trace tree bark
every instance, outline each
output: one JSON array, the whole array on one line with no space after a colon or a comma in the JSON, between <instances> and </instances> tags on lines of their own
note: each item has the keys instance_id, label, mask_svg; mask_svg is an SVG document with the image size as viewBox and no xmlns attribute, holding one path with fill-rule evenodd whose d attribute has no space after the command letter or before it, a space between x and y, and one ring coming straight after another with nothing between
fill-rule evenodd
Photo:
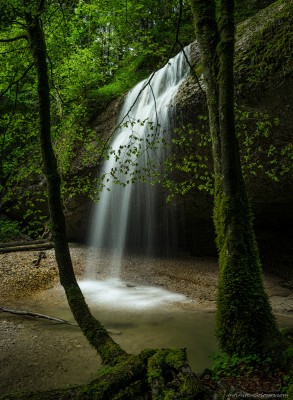
<instances>
[{"instance_id":1,"label":"tree bark","mask_svg":"<svg viewBox=\"0 0 293 400\"><path fill-rule=\"evenodd\" d=\"M273 357L275 361L280 361L283 343L264 288L258 250L252 223L252 214L249 203L242 174L238 144L235 130L234 109L234 73L233 69L235 32L234 15L234 2L230 0L222 0L218 2L219 7L216 20L216 0L191 0L196 36L201 54L209 115L210 132L213 144L214 174L215 178L214 193L214 222L219 259L219 278L217 308L217 326L216 331L221 350L230 355L244 356L254 354Z\"/></svg>"},{"instance_id":2,"label":"tree bark","mask_svg":"<svg viewBox=\"0 0 293 400\"><path fill-rule=\"evenodd\" d=\"M203 2L191 0L191 7L196 23L194 23L197 42L201 51L201 62L203 67L204 73L206 94L206 98L208 106L210 133L212 139L213 155L214 171L216 175L221 175L221 144L219 128L219 118L218 95L218 91L217 82L219 70L219 66L216 60L217 48L219 41L219 34L216 19L216 9L214 0L207 0Z\"/></svg>"},{"instance_id":3,"label":"tree bark","mask_svg":"<svg viewBox=\"0 0 293 400\"><path fill-rule=\"evenodd\" d=\"M25 12L25 16L30 45L37 73L37 81L39 105L39 120L40 138L44 173L46 177L48 188L48 199L55 253L61 283L64 288L68 302L74 317L88 340L96 349L101 356L103 362L107 364L114 364L120 356L126 356L126 352L109 336L106 330L99 321L92 316L76 280L73 268L67 239L66 230L65 219L61 202L60 177L57 166L57 161L52 147L50 127L51 122L50 113L50 91L48 75L46 45L40 17L42 13L45 2L41 1L37 10L31 8L31 2L28 0L24 0Z\"/></svg>"}]
</instances>

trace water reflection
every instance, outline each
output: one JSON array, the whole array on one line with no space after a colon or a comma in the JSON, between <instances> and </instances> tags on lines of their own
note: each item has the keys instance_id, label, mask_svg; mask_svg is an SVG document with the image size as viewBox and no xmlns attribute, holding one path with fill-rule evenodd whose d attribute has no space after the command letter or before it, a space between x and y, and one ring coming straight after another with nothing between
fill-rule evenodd
<instances>
[{"instance_id":1,"label":"water reflection","mask_svg":"<svg viewBox=\"0 0 293 400\"><path fill-rule=\"evenodd\" d=\"M104 281L84 281L78 282L93 313L108 329L116 331L115 339L127 352L135 354L146 348L179 347L186 348L191 367L198 372L211 365L210 355L216 350L216 342L214 333L215 327L215 318L214 313L202 312L190 312L178 307L179 303L188 302L186 296L157 287L134 285L117 280L108 280Z\"/></svg>"},{"instance_id":2,"label":"water reflection","mask_svg":"<svg viewBox=\"0 0 293 400\"><path fill-rule=\"evenodd\" d=\"M216 342L214 333L215 325L215 313L191 312L180 310L155 310L140 312L136 311L119 313L112 311L109 316L103 315L101 319L106 326L110 329L116 329L121 331L121 335L115 336L115 340L127 351L131 353L138 353L145 348L156 348L175 347L186 348L190 365L194 371L199 372L205 368L211 366L211 361L210 356L216 349Z\"/></svg>"}]
</instances>

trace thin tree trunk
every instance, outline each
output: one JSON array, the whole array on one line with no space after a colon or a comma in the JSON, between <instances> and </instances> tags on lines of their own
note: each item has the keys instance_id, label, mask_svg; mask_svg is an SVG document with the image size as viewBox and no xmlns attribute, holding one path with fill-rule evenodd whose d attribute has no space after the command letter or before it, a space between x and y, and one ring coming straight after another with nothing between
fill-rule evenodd
<instances>
[{"instance_id":1,"label":"thin tree trunk","mask_svg":"<svg viewBox=\"0 0 293 400\"><path fill-rule=\"evenodd\" d=\"M201 62L203 67L204 73L206 93L206 98L208 106L209 117L210 133L212 139L213 155L214 171L216 175L221 175L221 144L219 128L219 116L218 95L217 80L219 71L218 70L218 63L216 60L217 52L217 48L219 41L219 34L216 19L216 10L214 0L207 0L203 2L195 1L191 1L191 6L195 21L194 27L195 26L196 37L199 47L201 50Z\"/></svg>"},{"instance_id":2,"label":"thin tree trunk","mask_svg":"<svg viewBox=\"0 0 293 400\"><path fill-rule=\"evenodd\" d=\"M93 345L101 356L104 363L115 363L118 356L125 356L126 354L116 342L114 342L105 329L92 315L86 303L83 295L77 283L72 264L66 233L65 219L61 201L60 178L58 171L56 158L52 147L50 131L50 92L47 63L46 45L40 19L40 15L44 9L40 9L29 12L27 10L25 14L31 50L34 60L37 73L39 106L40 137L44 172L47 180L48 190L48 198L56 260L59 269L60 281L65 291L68 302L75 319L90 343ZM24 0L25 9L30 9L30 1ZM44 1L39 4L44 7Z\"/></svg>"}]
</instances>

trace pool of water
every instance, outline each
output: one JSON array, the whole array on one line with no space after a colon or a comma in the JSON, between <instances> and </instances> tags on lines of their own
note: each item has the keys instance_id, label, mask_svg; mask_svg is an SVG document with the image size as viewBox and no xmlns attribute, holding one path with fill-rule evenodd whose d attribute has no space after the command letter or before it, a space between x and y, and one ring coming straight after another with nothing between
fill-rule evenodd
<instances>
[{"instance_id":1,"label":"pool of water","mask_svg":"<svg viewBox=\"0 0 293 400\"><path fill-rule=\"evenodd\" d=\"M216 351L215 326L215 316L214 312L186 311L181 304L189 301L185 296L170 292L164 289L118 282L111 288L107 282L97 284L92 282L83 288L84 294L92 312L111 333L112 337L129 353L138 354L142 349L174 347L186 348L190 365L195 372L200 372L212 365L211 354ZM56 388L69 384L87 383L96 378L100 360L93 348L89 345L78 327L66 324L59 324L43 319L25 318L2 313L0 317L4 327L9 334L0 354L0 394L20 390L43 390ZM36 299L27 299L11 308L20 308L50 315L74 322L73 318L65 297L55 298L52 292L52 296ZM293 327L293 318L279 316L278 321L281 327Z\"/></svg>"},{"instance_id":2,"label":"pool of water","mask_svg":"<svg viewBox=\"0 0 293 400\"><path fill-rule=\"evenodd\" d=\"M203 311L188 311L179 306L183 303L189 301L185 296L156 287L132 285L119 281L87 281L80 284L86 299L94 316L112 333L113 338L129 353L136 354L146 348L152 348L175 347L186 348L189 361L192 368L195 372L199 372L206 368L211 367L212 362L211 355L217 350L215 334L215 313ZM59 317L73 322L74 320L68 305L64 304L49 306L45 304L36 304L34 310ZM279 325L283 327L293 327L293 318L282 316L277 316Z\"/></svg>"},{"instance_id":3,"label":"pool of water","mask_svg":"<svg viewBox=\"0 0 293 400\"><path fill-rule=\"evenodd\" d=\"M191 367L197 372L211 365L210 355L216 350L216 342L214 334L215 324L215 318L214 313L193 311L186 311L179 305L189 301L184 295L171 292L163 288L149 286L135 285L115 280L109 281L84 281L79 283L92 313L113 335L114 340L118 342L127 352L135 354L146 348L178 347L186 348ZM67 303L54 304L38 303L29 305L34 311L58 317L73 322L74 320ZM61 333L60 326L55 328Z\"/></svg>"},{"instance_id":4,"label":"pool of water","mask_svg":"<svg viewBox=\"0 0 293 400\"><path fill-rule=\"evenodd\" d=\"M94 314L98 317L109 330L117 330L122 333L113 338L129 353L137 353L146 348L178 347L187 349L188 358L192 369L198 372L211 365L211 360L209 357L216 349L216 343L214 333L214 313L189 312L180 310L156 310L140 312L136 311L121 312L112 310L109 314L106 310L99 313L94 310Z\"/></svg>"}]
</instances>

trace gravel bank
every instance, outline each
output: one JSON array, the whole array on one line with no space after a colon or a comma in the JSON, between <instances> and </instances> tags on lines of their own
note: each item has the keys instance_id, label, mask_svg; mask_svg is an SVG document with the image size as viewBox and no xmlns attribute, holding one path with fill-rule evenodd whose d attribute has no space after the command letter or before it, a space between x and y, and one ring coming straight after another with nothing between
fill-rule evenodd
<instances>
[{"instance_id":1,"label":"gravel bank","mask_svg":"<svg viewBox=\"0 0 293 400\"><path fill-rule=\"evenodd\" d=\"M120 273L121 279L136 284L142 284L160 286L172 291L186 295L191 301L182 306L192 310L215 310L215 304L217 289L217 259L209 257L183 258L172 258L168 259L158 258L144 258L137 256L131 256L124 259ZM11 304L18 303L20 299L31 298L37 299L49 296L52 301L59 301L59 296L63 296L58 279L58 274L53 249L45 251L46 257L41 260L40 266L36 267L33 262L38 258L38 252L24 252L0 254L0 296L1 304L6 306ZM82 278L86 274L95 279L105 279L109 273L111 260L108 254L104 254L100 260L96 262L94 252L85 247L77 245L71 245L71 251L75 272L78 278ZM270 299L275 314L291 314L293 310L293 288L283 279L275 275L265 273L264 278L265 287ZM94 272L87 272L89 263L94 263ZM51 298L52 294L57 299Z\"/></svg>"},{"instance_id":2,"label":"gravel bank","mask_svg":"<svg viewBox=\"0 0 293 400\"><path fill-rule=\"evenodd\" d=\"M100 364L99 358L75 327L52 324L52 322L2 313L0 319L0 393L6 393L17 390L32 390L53 388L69 384L87 382L94 378L96 371ZM123 263L120 276L125 281L133 284L158 286L186 295L189 301L177 306L193 312L202 311L214 311L217 289L217 260L213 258L181 258L174 259L144 258L134 256L126 257ZM66 301L63 291L58 282L58 275L53 250L45 250L46 258L42 259L39 267L34 266L34 262L38 257L38 251L0 254L0 306L24 310L34 311L40 303L66 305ZM87 272L92 278L103 279L107 277L110 266L110 258L106 253L99 262L94 261L94 253L82 246L72 245L71 250L76 275L79 279ZM265 286L275 314L293 318L293 291L283 279L271 274L265 274ZM95 272L90 273L86 270L90 262L95 263Z\"/></svg>"}]
</instances>

